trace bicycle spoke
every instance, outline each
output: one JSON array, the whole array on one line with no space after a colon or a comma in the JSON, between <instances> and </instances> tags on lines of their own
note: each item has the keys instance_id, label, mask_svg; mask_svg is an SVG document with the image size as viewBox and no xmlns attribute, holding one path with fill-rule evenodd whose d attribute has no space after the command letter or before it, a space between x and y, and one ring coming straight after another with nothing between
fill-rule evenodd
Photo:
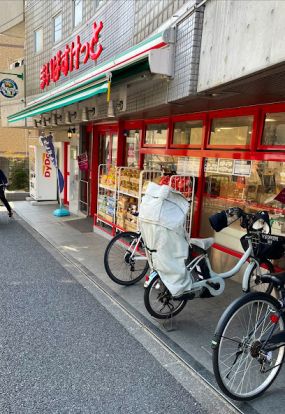
<instances>
[{"instance_id":1,"label":"bicycle spoke","mask_svg":"<svg viewBox=\"0 0 285 414\"><path fill-rule=\"evenodd\" d=\"M150 301L152 304L153 309L160 314L165 315L170 315L174 313L181 305L181 302L177 301L173 301L170 294L163 284L161 280L159 279L152 287L150 293ZM159 286L159 289L157 289L157 286Z\"/></svg>"},{"instance_id":2,"label":"bicycle spoke","mask_svg":"<svg viewBox=\"0 0 285 414\"><path fill-rule=\"evenodd\" d=\"M148 261L141 243L142 241L135 233L123 232L116 236L108 245L104 258L105 269L110 278L116 282L123 285L130 285L141 279L146 273L148 269Z\"/></svg>"},{"instance_id":3,"label":"bicycle spoke","mask_svg":"<svg viewBox=\"0 0 285 414\"><path fill-rule=\"evenodd\" d=\"M273 314L279 314L276 308L270 302L274 303L274 299L266 300L269 296L263 293L258 293L252 298L259 297L263 298L256 300L248 300L247 304L243 297L240 302L245 302L244 305L236 309L221 332L218 344L218 350L213 352L218 352L218 366L219 377L224 387L232 398L241 399L251 398L265 390L275 378L279 371L279 366L283 359L284 353L284 347L267 351L263 347L264 341L268 340L273 333L277 333L284 329L284 324L282 316L274 325L270 317ZM215 376L217 371L214 368ZM219 337L218 333L215 334Z\"/></svg>"}]
</instances>

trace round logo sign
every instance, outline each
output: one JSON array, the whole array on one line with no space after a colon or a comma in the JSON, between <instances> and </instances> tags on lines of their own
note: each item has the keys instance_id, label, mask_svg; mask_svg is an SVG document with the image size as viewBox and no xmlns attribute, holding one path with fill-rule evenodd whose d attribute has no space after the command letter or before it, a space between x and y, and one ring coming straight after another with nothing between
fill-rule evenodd
<instances>
[{"instance_id":1,"label":"round logo sign","mask_svg":"<svg viewBox=\"0 0 285 414\"><path fill-rule=\"evenodd\" d=\"M10 79L4 79L0 81L0 91L3 96L7 98L11 98L15 97L18 93L18 87L14 80Z\"/></svg>"}]
</instances>

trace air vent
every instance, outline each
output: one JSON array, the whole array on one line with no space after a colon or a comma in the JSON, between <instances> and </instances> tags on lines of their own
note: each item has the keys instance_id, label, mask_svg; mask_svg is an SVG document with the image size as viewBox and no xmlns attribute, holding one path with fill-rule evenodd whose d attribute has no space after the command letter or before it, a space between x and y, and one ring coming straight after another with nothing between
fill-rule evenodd
<instances>
[{"instance_id":1,"label":"air vent","mask_svg":"<svg viewBox=\"0 0 285 414\"><path fill-rule=\"evenodd\" d=\"M10 65L10 69L12 70L20 67L24 65L24 59L18 59L18 60L14 62L11 64Z\"/></svg>"}]
</instances>

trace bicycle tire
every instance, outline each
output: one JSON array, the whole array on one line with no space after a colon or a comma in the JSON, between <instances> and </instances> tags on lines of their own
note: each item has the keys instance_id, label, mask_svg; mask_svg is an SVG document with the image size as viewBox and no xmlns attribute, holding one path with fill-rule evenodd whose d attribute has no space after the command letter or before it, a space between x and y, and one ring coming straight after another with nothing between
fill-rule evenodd
<instances>
[{"instance_id":1,"label":"bicycle tire","mask_svg":"<svg viewBox=\"0 0 285 414\"><path fill-rule=\"evenodd\" d=\"M248 287L247 292L262 292L266 293L271 294L273 289L273 283L264 283L259 280L259 277L256 278L256 274L255 276L254 273L256 270L257 266L255 265L252 270L249 277ZM264 272L267 273L274 273L274 265L269 260L265 259L264 260L260 262L260 267L265 267L262 265L264 265L268 268L268 272Z\"/></svg>"},{"instance_id":2,"label":"bicycle tire","mask_svg":"<svg viewBox=\"0 0 285 414\"><path fill-rule=\"evenodd\" d=\"M169 319L175 316L181 312L185 306L188 300L181 300L173 299L171 294L165 286L158 275L151 280L149 286L145 288L144 297L144 303L146 308L150 315L158 319ZM157 311L152 303L152 295L153 291L156 297L156 301L160 303L157 304L162 307L160 311ZM169 311L164 313L163 310L165 306L169 306Z\"/></svg>"},{"instance_id":3,"label":"bicycle tire","mask_svg":"<svg viewBox=\"0 0 285 414\"><path fill-rule=\"evenodd\" d=\"M114 237L107 245L104 255L104 265L106 272L111 279L111 280L120 285L128 286L136 283L144 277L149 269L149 265L147 259L145 260L128 262L126 254L127 254L130 241L133 241L138 238L138 233L134 232L121 232ZM113 264L113 259L110 255L114 255L114 267ZM141 250L144 250L141 244Z\"/></svg>"},{"instance_id":4,"label":"bicycle tire","mask_svg":"<svg viewBox=\"0 0 285 414\"><path fill-rule=\"evenodd\" d=\"M261 372L261 361L257 359L261 354L260 350L257 352L262 336L266 337L265 332L270 329L273 323L268 317L269 324L264 326L264 322L260 325L256 322L259 320L254 318L255 314L262 320L263 310L266 317L273 311L278 312L281 307L280 303L273 297L265 293L256 292L254 293L249 293L237 299L225 310L218 323L212 343L213 353L212 359L214 374L217 382L222 391L229 397L235 400L244 401L250 400L259 396L273 383L280 371L284 358L284 346L272 351L271 360L269 360L270 354L265 352L263 355L265 359L264 364L268 363L272 363L273 367L268 370L269 375ZM276 329L284 330L285 324L285 319L283 313L276 324ZM264 381L251 390L249 381L257 381L263 375ZM222 361L222 347L226 350L225 359ZM245 391L242 393L243 381L247 380ZM246 314L247 306L250 311L250 318L247 318ZM235 348L235 353L231 354L229 350L231 347ZM232 369L237 365L235 374L232 374ZM251 373L247 372L250 368L254 371L251 377ZM230 367L231 361L231 357L234 361L232 367ZM243 323L248 325L244 331ZM231 325L233 330L233 335L231 338ZM255 327L250 329L251 322ZM266 328L263 333L262 328ZM246 332L245 336L242 335Z\"/></svg>"}]
</instances>

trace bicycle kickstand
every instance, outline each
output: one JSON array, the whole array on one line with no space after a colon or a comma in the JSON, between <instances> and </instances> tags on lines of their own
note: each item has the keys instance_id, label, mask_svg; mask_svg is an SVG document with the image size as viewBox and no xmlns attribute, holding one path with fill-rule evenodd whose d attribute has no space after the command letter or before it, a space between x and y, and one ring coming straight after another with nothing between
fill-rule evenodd
<instances>
[{"instance_id":1,"label":"bicycle kickstand","mask_svg":"<svg viewBox=\"0 0 285 414\"><path fill-rule=\"evenodd\" d=\"M173 314L171 314L169 318L162 322L162 325L166 332L171 332L176 330L177 328L177 324L175 322L175 317L174 319Z\"/></svg>"}]
</instances>

